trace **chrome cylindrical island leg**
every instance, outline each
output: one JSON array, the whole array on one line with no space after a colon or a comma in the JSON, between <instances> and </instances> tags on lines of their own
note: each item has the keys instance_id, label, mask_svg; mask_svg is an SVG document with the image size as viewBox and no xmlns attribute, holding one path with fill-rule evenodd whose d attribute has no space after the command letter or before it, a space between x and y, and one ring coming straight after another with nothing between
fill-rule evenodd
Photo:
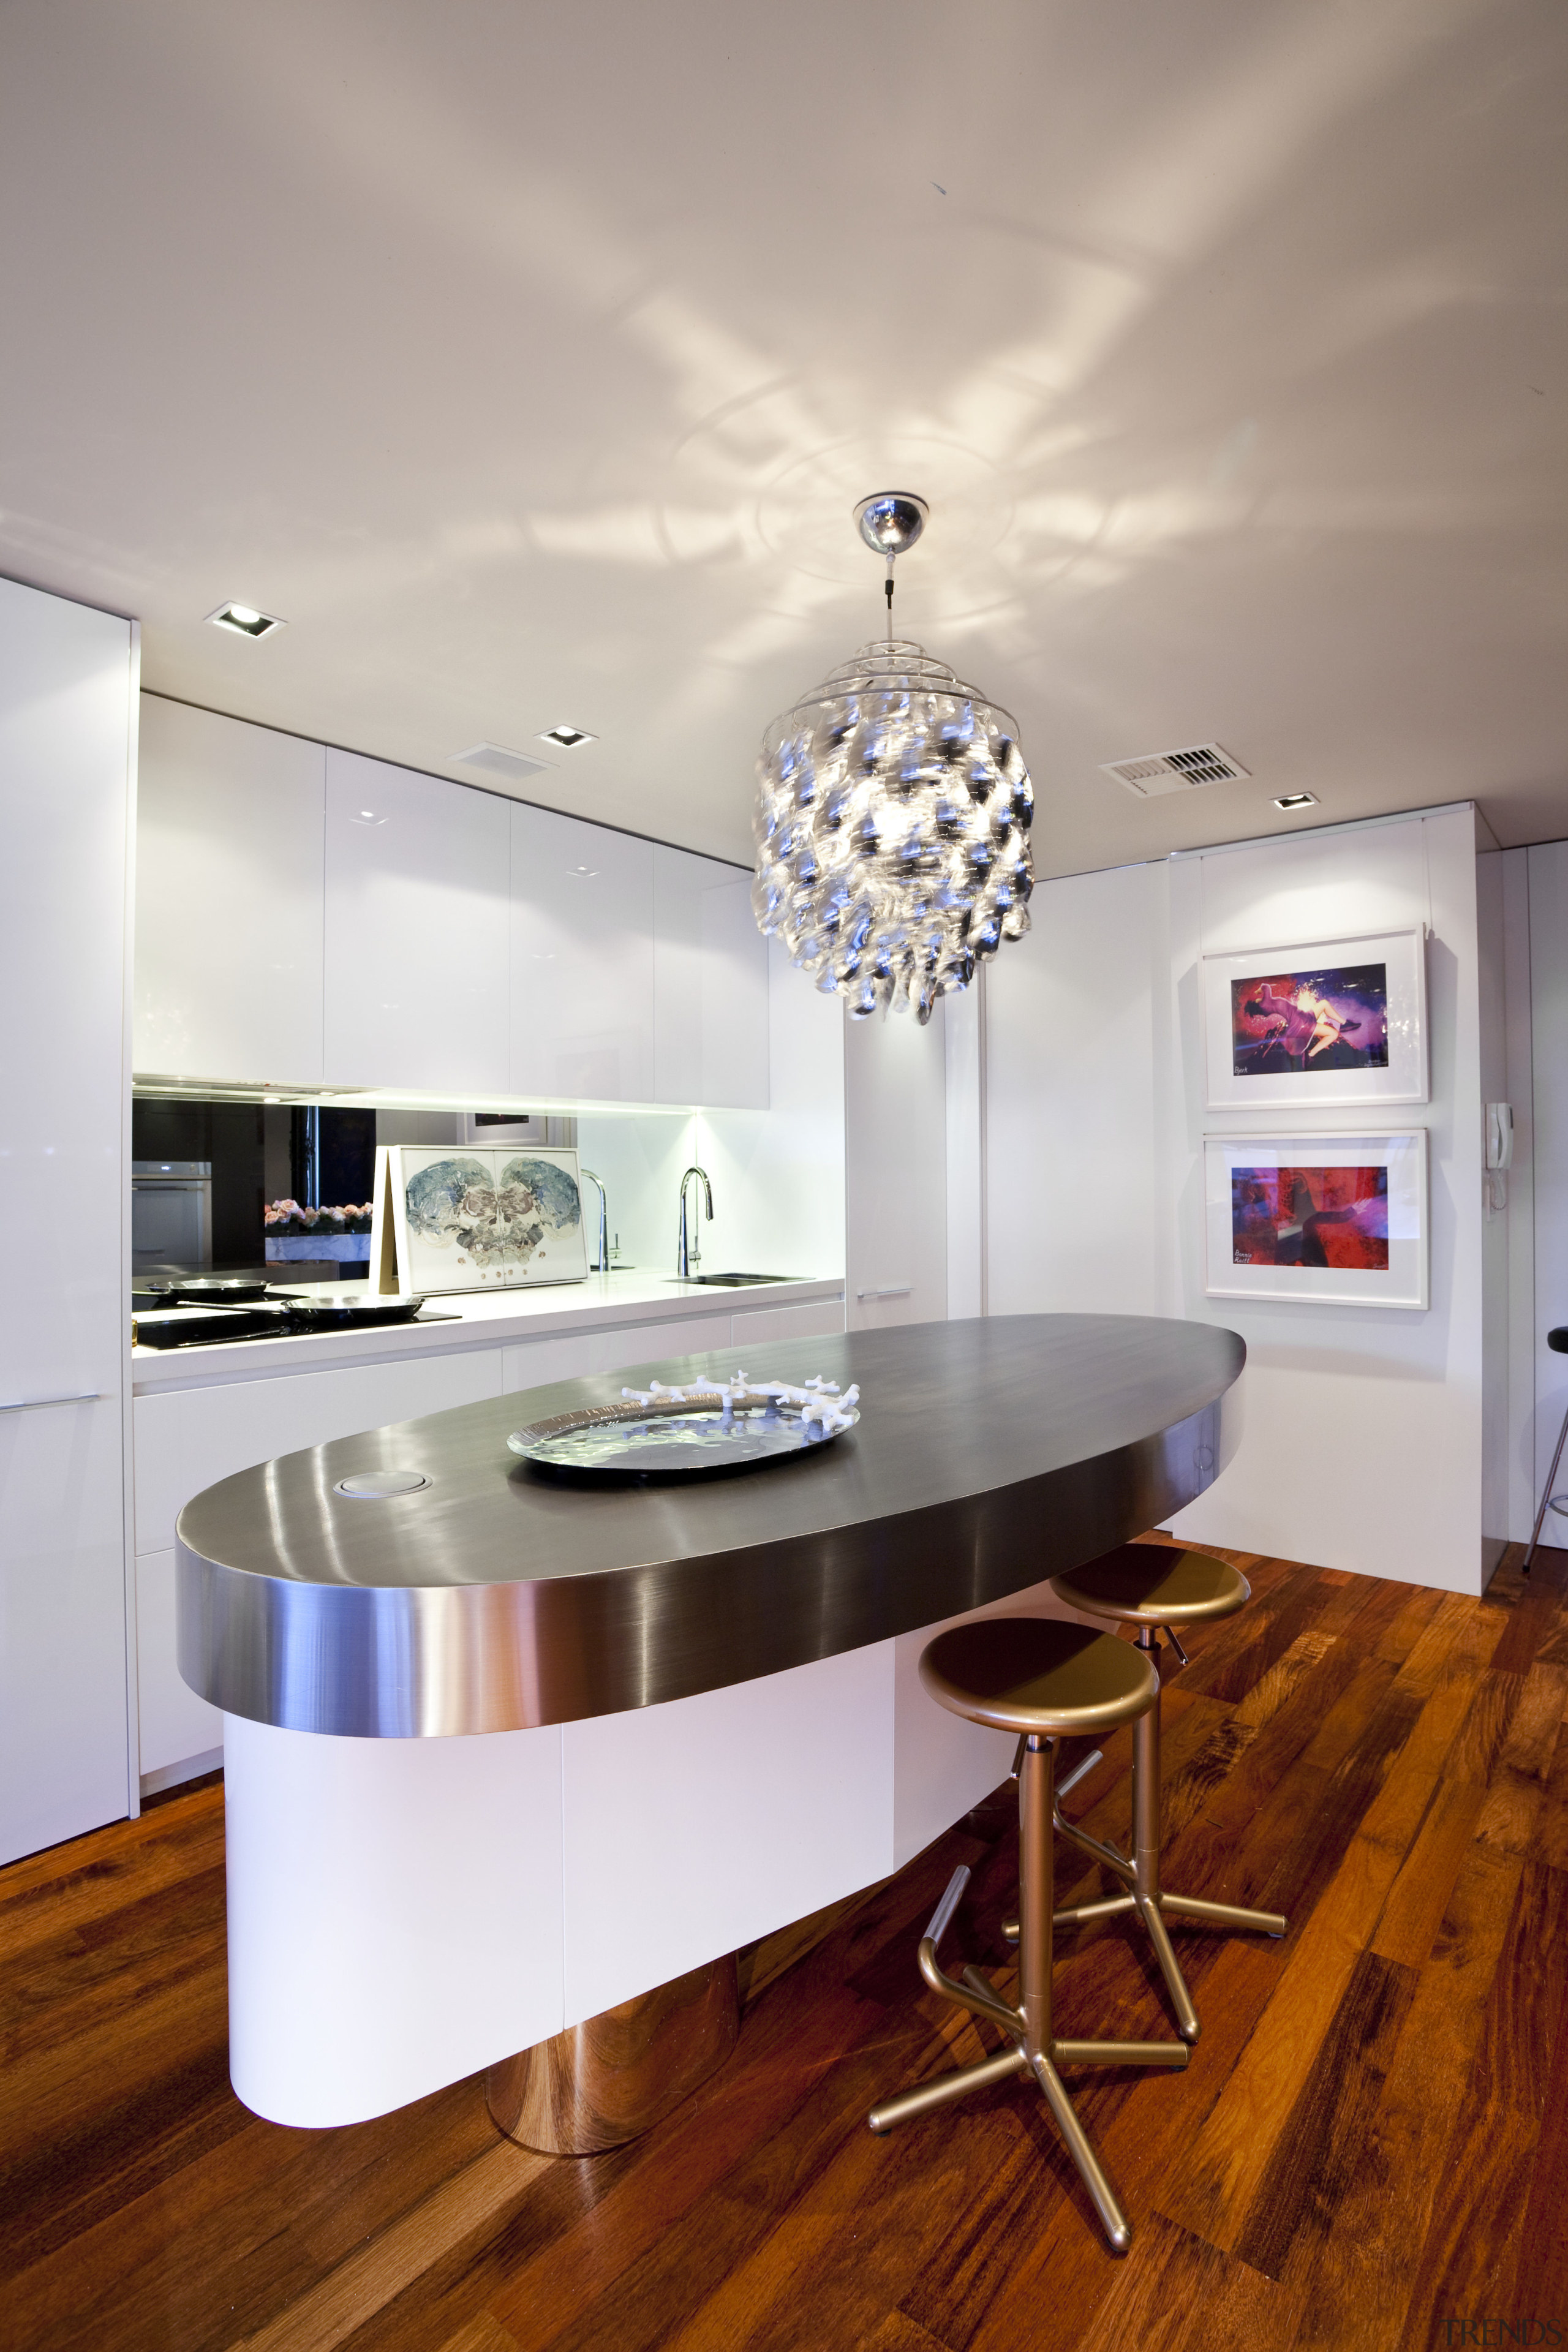
<instances>
[{"instance_id":1,"label":"chrome cylindrical island leg","mask_svg":"<svg viewBox=\"0 0 1568 2352\"><path fill-rule=\"evenodd\" d=\"M505 2135L534 2151L556 2155L589 2155L615 2147L647 2131L718 2070L733 2048L740 2030L737 1959L731 1953L597 2015L488 2069L487 2103L493 2120Z\"/></svg>"}]
</instances>

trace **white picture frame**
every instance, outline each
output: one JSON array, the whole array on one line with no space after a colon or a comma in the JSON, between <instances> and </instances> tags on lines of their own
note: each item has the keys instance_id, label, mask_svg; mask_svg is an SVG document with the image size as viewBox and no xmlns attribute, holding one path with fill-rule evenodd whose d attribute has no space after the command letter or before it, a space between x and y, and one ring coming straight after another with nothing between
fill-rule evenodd
<instances>
[{"instance_id":1,"label":"white picture frame","mask_svg":"<svg viewBox=\"0 0 1568 2352\"><path fill-rule=\"evenodd\" d=\"M1201 960L1207 1105L1212 1109L1341 1109L1424 1103L1429 1099L1424 925L1205 955Z\"/></svg>"},{"instance_id":2,"label":"white picture frame","mask_svg":"<svg viewBox=\"0 0 1568 2352\"><path fill-rule=\"evenodd\" d=\"M442 1146L385 1146L378 1148L371 1252L372 1284L376 1290L439 1295L586 1281L588 1270L578 1153L574 1148L524 1144L474 1146L464 1143Z\"/></svg>"},{"instance_id":3,"label":"white picture frame","mask_svg":"<svg viewBox=\"0 0 1568 2352\"><path fill-rule=\"evenodd\" d=\"M1424 1311L1429 1304L1428 1168L1426 1130L1415 1129L1394 1133L1294 1136L1208 1135L1204 1138L1205 1293L1212 1297ZM1371 1171L1382 1171L1382 1190L1365 1181Z\"/></svg>"}]
</instances>

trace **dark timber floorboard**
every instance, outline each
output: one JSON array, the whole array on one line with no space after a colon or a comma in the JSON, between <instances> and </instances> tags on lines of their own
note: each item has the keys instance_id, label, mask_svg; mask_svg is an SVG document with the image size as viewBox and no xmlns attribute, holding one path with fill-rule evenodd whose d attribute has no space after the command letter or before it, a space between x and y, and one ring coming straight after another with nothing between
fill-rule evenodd
<instances>
[{"instance_id":1,"label":"dark timber floorboard","mask_svg":"<svg viewBox=\"0 0 1568 2352\"><path fill-rule=\"evenodd\" d=\"M875 2140L863 2121L873 2097L982 2053L981 2031L927 1994L913 1965L918 1932L958 1861L974 1872L953 1942L1012 1984L1000 1927L1016 1887L1012 1790L1000 1791L894 1878L745 1954L743 2034L724 2072L644 2141L594 2160L549 2162L498 2137L476 2079L365 2126L307 2134L264 2125L238 2105L226 2079L222 1785L172 1793L143 1815L0 1871L0 2352L1008 2352L1125 2343L1142 2352L1423 2352L1446 2345L1568 2342L1568 1552L1543 1552L1528 1584L1513 1552L1481 1601L1237 1555L1255 1585L1251 1607L1200 1639L1165 1695L1166 1884L1290 1913L1283 1941L1176 1932L1205 2027L1186 2074L1079 2075L1078 2101L1135 2223L1130 2257L1110 2259L1043 2108L1016 2084ZM1114 1926L1060 1939L1058 2013L1065 2032L1140 2034L1167 2031L1147 1954ZM1124 1835L1130 1745L1121 1733L1069 1803L1093 1830ZM1062 1848L1059 1900L1099 1892L1100 1874Z\"/></svg>"}]
</instances>

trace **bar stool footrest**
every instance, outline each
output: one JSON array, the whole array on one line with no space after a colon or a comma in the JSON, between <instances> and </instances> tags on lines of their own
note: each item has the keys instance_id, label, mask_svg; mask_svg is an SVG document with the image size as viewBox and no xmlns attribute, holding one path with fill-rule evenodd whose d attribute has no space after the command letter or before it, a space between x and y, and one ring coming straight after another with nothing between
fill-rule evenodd
<instances>
[{"instance_id":1,"label":"bar stool footrest","mask_svg":"<svg viewBox=\"0 0 1568 2352\"><path fill-rule=\"evenodd\" d=\"M1057 2039L1052 2043L1052 2060L1058 2065L1118 2065L1164 2067L1181 2071L1189 2063L1191 2053L1187 2042Z\"/></svg>"},{"instance_id":2,"label":"bar stool footrest","mask_svg":"<svg viewBox=\"0 0 1568 2352\"><path fill-rule=\"evenodd\" d=\"M1096 1860L1131 1883L1135 1875L1135 1864L1112 1846L1065 1819L1058 1809L1053 1811L1053 1826L1057 1832L1066 1837Z\"/></svg>"},{"instance_id":3,"label":"bar stool footrest","mask_svg":"<svg viewBox=\"0 0 1568 2352\"><path fill-rule=\"evenodd\" d=\"M1127 1914L1136 1908L1136 1895L1130 1892L1057 1911L1053 1915L1053 1925L1058 1927L1086 1925ZM1017 1941L1017 1922L1004 1922L1004 1936L1010 1941Z\"/></svg>"},{"instance_id":4,"label":"bar stool footrest","mask_svg":"<svg viewBox=\"0 0 1568 2352\"><path fill-rule=\"evenodd\" d=\"M1162 1892L1158 1898L1161 1912L1198 1923L1258 1931L1278 1937L1288 1933L1289 1921L1285 1915L1264 1912L1212 1901Z\"/></svg>"}]
</instances>

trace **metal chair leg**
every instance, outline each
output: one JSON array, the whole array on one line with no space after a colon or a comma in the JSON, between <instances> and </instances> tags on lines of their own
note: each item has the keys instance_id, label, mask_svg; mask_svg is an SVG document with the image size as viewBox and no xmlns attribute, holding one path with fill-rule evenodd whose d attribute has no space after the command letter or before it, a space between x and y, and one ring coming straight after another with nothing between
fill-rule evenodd
<instances>
[{"instance_id":1,"label":"metal chair leg","mask_svg":"<svg viewBox=\"0 0 1568 2352\"><path fill-rule=\"evenodd\" d=\"M1134 1816L1131 1862L1054 1811L1055 1827L1130 1884L1129 1892L1057 1912L1054 1923L1059 1927L1085 1925L1125 1913L1135 1913L1148 1932L1184 2042L1196 2042L1202 2027L1165 1925L1166 1916L1192 1919L1194 1923L1283 1936L1289 1927L1286 1916L1165 1893L1161 1885L1161 1707L1160 1700L1133 1724L1132 1800ZM1153 1628L1141 1628L1136 1643L1157 1661L1161 1644ZM1010 1941L1016 1938L1017 1922L1006 1921L1003 1932Z\"/></svg>"},{"instance_id":2,"label":"metal chair leg","mask_svg":"<svg viewBox=\"0 0 1568 2352\"><path fill-rule=\"evenodd\" d=\"M1079 2173L1113 2251L1125 2252L1131 2242L1131 2226L1057 2071L1063 2064L1185 2065L1190 2055L1185 2043L1062 2039L1053 2033L1052 1998L1054 1859L1051 1843L1053 1744L1031 1736L1016 1760L1020 1790L1020 1939L1018 2006L1011 2009L978 1969L965 1965L960 1980L945 1973L937 1951L970 1876L966 1866L955 1872L919 1947L920 1971L935 1991L1004 2032L1008 2044L996 2053L878 2104L867 2117L874 2134L1025 2071L1032 2074Z\"/></svg>"},{"instance_id":3,"label":"metal chair leg","mask_svg":"<svg viewBox=\"0 0 1568 2352\"><path fill-rule=\"evenodd\" d=\"M1521 1573L1528 1576L1531 1570L1546 1512L1551 1505L1559 1465L1568 1436L1568 1412L1565 1412L1556 1446L1544 1486L1530 1543Z\"/></svg>"}]
</instances>

